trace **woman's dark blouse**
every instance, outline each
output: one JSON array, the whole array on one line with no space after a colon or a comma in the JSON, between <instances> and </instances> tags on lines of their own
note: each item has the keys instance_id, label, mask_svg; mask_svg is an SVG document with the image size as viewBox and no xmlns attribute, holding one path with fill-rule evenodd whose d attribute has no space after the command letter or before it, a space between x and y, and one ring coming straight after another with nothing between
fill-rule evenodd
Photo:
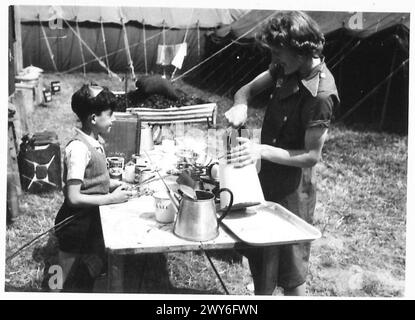
<instances>
[{"instance_id":1,"label":"woman's dark blouse","mask_svg":"<svg viewBox=\"0 0 415 320\"><path fill-rule=\"evenodd\" d=\"M339 102L337 90L333 76L323 61L313 69L307 77L301 78L296 74L285 76L281 68L275 65L270 65L269 71L274 81L275 88L269 102L264 118L261 134L261 143L289 150L302 150L305 146L305 134L307 129L314 127L328 128L333 114L333 110ZM278 202L291 193L303 190L298 190L303 177L306 182L305 189L311 188L314 190L311 167L305 169L277 164L263 159L259 175L266 200Z\"/></svg>"}]
</instances>

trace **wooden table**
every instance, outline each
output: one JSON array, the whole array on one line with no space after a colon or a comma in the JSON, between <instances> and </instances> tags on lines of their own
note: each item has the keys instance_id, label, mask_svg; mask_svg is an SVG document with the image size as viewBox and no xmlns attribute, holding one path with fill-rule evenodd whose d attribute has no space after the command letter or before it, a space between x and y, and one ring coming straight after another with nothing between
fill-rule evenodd
<instances>
[{"instance_id":1,"label":"wooden table","mask_svg":"<svg viewBox=\"0 0 415 320\"><path fill-rule=\"evenodd\" d=\"M167 224L158 223L155 219L154 208L154 199L150 196L144 196L121 204L101 206L100 211L102 227L105 245L108 255L108 286L107 288L109 292L123 292L124 259L126 255L131 255L147 253L162 253L182 251L195 251L203 249L225 249L234 248L240 241L226 232L220 226L219 230L219 235L216 239L205 242L195 242L182 239L173 234L173 223Z\"/></svg>"},{"instance_id":2,"label":"wooden table","mask_svg":"<svg viewBox=\"0 0 415 320\"><path fill-rule=\"evenodd\" d=\"M173 234L173 223L167 224L158 223L155 219L154 207L154 199L150 196L143 196L120 204L101 206L100 211L103 234L105 245L108 255L108 275L107 292L123 292L125 256L152 253L163 253L179 251L191 251L221 249L242 248L248 246L247 241L243 241L234 234L230 230L243 230L246 225L241 228L238 223L231 224L232 220L222 220L229 226L219 225L219 236L213 240L204 242L195 242L182 239ZM266 232L266 227L261 227L263 234L268 234L268 239L257 237L258 241L254 241L256 245L270 245L311 241L321 236L320 232L285 209L277 209L281 206L269 202L266 207L278 212L279 228L294 228L290 234L297 233L294 237L283 235L283 232ZM245 217L252 222L258 221L263 204L250 210L258 210L258 217ZM247 235L253 235L252 230L245 229ZM264 219L268 216L263 211ZM281 217L287 217L283 221ZM286 226L282 225L285 220Z\"/></svg>"}]
</instances>

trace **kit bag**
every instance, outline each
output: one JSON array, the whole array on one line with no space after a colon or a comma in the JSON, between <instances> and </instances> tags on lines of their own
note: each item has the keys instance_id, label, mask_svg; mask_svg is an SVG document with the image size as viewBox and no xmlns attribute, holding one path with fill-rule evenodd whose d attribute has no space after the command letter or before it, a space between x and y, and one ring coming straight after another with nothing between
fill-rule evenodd
<instances>
[{"instance_id":1,"label":"kit bag","mask_svg":"<svg viewBox=\"0 0 415 320\"><path fill-rule=\"evenodd\" d=\"M62 186L61 167L61 153L58 138L55 132L46 131L36 133L32 136L26 135L22 138L22 142L20 146L20 151L18 155L18 163L21 185L24 190L33 193L39 193L54 190L61 190Z\"/></svg>"}]
</instances>

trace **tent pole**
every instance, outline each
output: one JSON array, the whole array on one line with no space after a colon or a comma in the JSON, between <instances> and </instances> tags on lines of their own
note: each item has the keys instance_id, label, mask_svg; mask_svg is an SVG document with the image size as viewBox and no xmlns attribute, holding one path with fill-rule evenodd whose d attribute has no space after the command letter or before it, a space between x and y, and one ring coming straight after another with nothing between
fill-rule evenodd
<instances>
[{"instance_id":1,"label":"tent pole","mask_svg":"<svg viewBox=\"0 0 415 320\"><path fill-rule=\"evenodd\" d=\"M199 21L198 19L196 24L197 28L197 40L198 56L198 63L200 60L200 30Z\"/></svg>"},{"instance_id":2,"label":"tent pole","mask_svg":"<svg viewBox=\"0 0 415 320\"><path fill-rule=\"evenodd\" d=\"M110 72L111 72L112 76L113 76L120 81L121 81L121 79L116 73L112 73L110 69L107 67L103 61L101 61L101 58L97 56L94 52L82 39L76 31L70 25L64 18L63 20L68 27L72 32L81 42L90 53L90 54L96 59L91 61L98 61L99 64L106 70ZM75 70L79 68L79 66L77 66Z\"/></svg>"},{"instance_id":3,"label":"tent pole","mask_svg":"<svg viewBox=\"0 0 415 320\"><path fill-rule=\"evenodd\" d=\"M23 67L22 39L21 30L21 25L20 10L19 6L15 5L16 6L13 6L14 13L15 27L14 25L16 40L14 54L15 70L15 74L17 74L22 71Z\"/></svg>"},{"instance_id":4,"label":"tent pole","mask_svg":"<svg viewBox=\"0 0 415 320\"><path fill-rule=\"evenodd\" d=\"M379 125L379 130L382 130L384 125L387 108L387 103L389 99L390 92L392 80L392 77L390 77L387 83L387 85L384 102L382 110L381 117ZM392 60L391 64L390 73L392 73L394 69L398 50L397 51L397 46L395 46Z\"/></svg>"},{"instance_id":5,"label":"tent pole","mask_svg":"<svg viewBox=\"0 0 415 320\"><path fill-rule=\"evenodd\" d=\"M162 23L162 35L163 43L163 47L165 47L165 41L166 43L165 34L165 20L163 20ZM161 76L164 78L166 78L165 66L162 64L163 75Z\"/></svg>"},{"instance_id":6,"label":"tent pole","mask_svg":"<svg viewBox=\"0 0 415 320\"><path fill-rule=\"evenodd\" d=\"M106 41L104 29L102 18L102 15L100 18L101 27L101 31L103 42L105 57L106 64L108 68L107 72L110 77L112 76L109 67L108 54L107 52Z\"/></svg>"},{"instance_id":7,"label":"tent pole","mask_svg":"<svg viewBox=\"0 0 415 320\"><path fill-rule=\"evenodd\" d=\"M191 23L191 18L192 20L194 10L192 8L192 12L189 23L186 25L186 29L183 41L182 43L185 43L186 42L189 29L189 27ZM174 79L175 73L176 73L178 68L176 67L175 67L173 72L171 78Z\"/></svg>"},{"instance_id":8,"label":"tent pole","mask_svg":"<svg viewBox=\"0 0 415 320\"><path fill-rule=\"evenodd\" d=\"M86 70L85 59L84 55L82 42L78 39L80 50L82 62L83 72L84 77L86 77ZM76 15L75 17L76 29L78 34L80 35L80 31L78 21Z\"/></svg>"},{"instance_id":9,"label":"tent pole","mask_svg":"<svg viewBox=\"0 0 415 320\"><path fill-rule=\"evenodd\" d=\"M142 22L143 28L143 37L144 53L144 60L145 68L145 72L146 76L148 74L147 57L146 40L146 34L145 25L145 21L143 18Z\"/></svg>"},{"instance_id":10,"label":"tent pole","mask_svg":"<svg viewBox=\"0 0 415 320\"><path fill-rule=\"evenodd\" d=\"M128 40L126 27L125 26L123 18L121 18L121 21L124 33L124 43L127 55L129 66L131 70L132 75L132 79L135 81L136 79L134 67L130 52Z\"/></svg>"},{"instance_id":11,"label":"tent pole","mask_svg":"<svg viewBox=\"0 0 415 320\"><path fill-rule=\"evenodd\" d=\"M38 20L41 27L41 28L45 41L48 51L49 54L54 68L57 73L58 71L58 70L55 62L53 53L51 48L47 37L46 32L40 19L40 15L38 13Z\"/></svg>"}]
</instances>

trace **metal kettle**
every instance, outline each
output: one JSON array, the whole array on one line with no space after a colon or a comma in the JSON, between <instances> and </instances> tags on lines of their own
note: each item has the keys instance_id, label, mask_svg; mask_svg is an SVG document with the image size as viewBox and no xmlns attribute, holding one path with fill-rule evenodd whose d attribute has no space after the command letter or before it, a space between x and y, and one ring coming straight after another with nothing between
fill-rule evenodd
<instances>
[{"instance_id":1,"label":"metal kettle","mask_svg":"<svg viewBox=\"0 0 415 320\"><path fill-rule=\"evenodd\" d=\"M183 196L179 206L178 211L173 230L174 234L183 239L194 241L207 241L216 238L219 234L219 222L222 221L231 209L233 202L233 193L228 189L224 188L219 190L219 193L224 192L229 193L230 199L227 207L223 211L222 215L218 219L216 214L215 195L209 191L196 190L196 200L186 196Z\"/></svg>"}]
</instances>

